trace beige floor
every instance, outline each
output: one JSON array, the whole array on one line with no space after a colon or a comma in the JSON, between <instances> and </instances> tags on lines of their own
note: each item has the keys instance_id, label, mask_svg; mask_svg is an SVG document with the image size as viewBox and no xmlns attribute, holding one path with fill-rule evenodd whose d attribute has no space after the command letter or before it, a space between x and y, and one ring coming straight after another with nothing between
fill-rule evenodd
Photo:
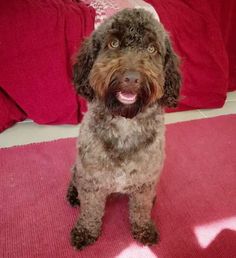
<instances>
[{"instance_id":1,"label":"beige floor","mask_svg":"<svg viewBox=\"0 0 236 258\"><path fill-rule=\"evenodd\" d=\"M27 144L32 143L46 141L63 138L74 137L78 135L78 126L67 125L55 126L46 126L38 125L31 121L27 120L17 124L0 134L0 147L8 147ZM167 114L165 119L167 124L183 121L212 117L225 114L236 114L236 91L234 92L228 93L227 100L223 108L218 109L204 110L198 110L182 112L179 112Z\"/></svg>"}]
</instances>

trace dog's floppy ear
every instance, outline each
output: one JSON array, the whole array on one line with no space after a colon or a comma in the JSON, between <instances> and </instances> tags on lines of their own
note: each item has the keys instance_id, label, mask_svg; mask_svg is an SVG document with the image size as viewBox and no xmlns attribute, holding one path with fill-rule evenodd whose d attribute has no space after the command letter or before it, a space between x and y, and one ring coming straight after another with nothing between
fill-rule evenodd
<instances>
[{"instance_id":1,"label":"dog's floppy ear","mask_svg":"<svg viewBox=\"0 0 236 258\"><path fill-rule=\"evenodd\" d=\"M179 60L177 56L174 52L171 45L169 38L166 38L165 43L166 49L166 53L164 59L164 73L165 79L164 90L164 94L162 98L160 100L160 104L164 106L171 107L175 107L177 106L180 89L181 78L179 68Z\"/></svg>"},{"instance_id":2,"label":"dog's floppy ear","mask_svg":"<svg viewBox=\"0 0 236 258\"><path fill-rule=\"evenodd\" d=\"M85 98L89 101L92 101L95 95L94 92L89 83L89 75L96 57L96 52L95 54L96 49L94 48L93 47L92 37L85 39L80 48L78 53L75 58L75 62L73 68L73 79L74 83L77 93L84 97Z\"/></svg>"}]
</instances>

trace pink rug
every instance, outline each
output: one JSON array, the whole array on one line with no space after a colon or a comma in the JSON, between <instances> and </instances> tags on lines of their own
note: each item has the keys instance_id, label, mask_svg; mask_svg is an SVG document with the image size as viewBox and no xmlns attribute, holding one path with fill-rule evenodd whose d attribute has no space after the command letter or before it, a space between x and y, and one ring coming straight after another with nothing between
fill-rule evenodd
<instances>
[{"instance_id":1,"label":"pink rug","mask_svg":"<svg viewBox=\"0 0 236 258\"><path fill-rule=\"evenodd\" d=\"M167 126L167 157L163 175L158 190L158 201L154 208L153 217L161 233L161 241L159 245L152 247L144 247L133 240L130 233L128 220L127 199L122 197L108 201L106 209L102 235L95 244L81 251L76 251L69 245L69 234L77 216L78 210L71 207L65 200L66 190L70 175L70 169L75 157L75 138L5 149L0 149L0 258L34 258L38 257L47 258L83 257L90 258L112 257L123 258L184 258L219 257L230 258L236 257L236 115L229 115L220 117L175 124Z\"/></svg>"}]
</instances>

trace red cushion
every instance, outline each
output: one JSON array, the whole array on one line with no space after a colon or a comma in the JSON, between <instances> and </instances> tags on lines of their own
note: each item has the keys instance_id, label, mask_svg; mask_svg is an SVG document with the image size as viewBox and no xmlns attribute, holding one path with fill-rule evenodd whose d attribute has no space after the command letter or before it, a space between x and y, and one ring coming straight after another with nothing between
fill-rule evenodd
<instances>
[{"instance_id":1,"label":"red cushion","mask_svg":"<svg viewBox=\"0 0 236 258\"><path fill-rule=\"evenodd\" d=\"M212 11L219 26L228 56L229 66L229 86L228 90L231 91L236 90L236 36L235 32L236 24L236 15L235 17L236 9L236 1L234 0L228 0L224 1L220 0L208 0L209 4L211 7Z\"/></svg>"},{"instance_id":2,"label":"red cushion","mask_svg":"<svg viewBox=\"0 0 236 258\"><path fill-rule=\"evenodd\" d=\"M15 123L23 120L26 118L26 114L22 111L10 97L0 88L0 131L1 132Z\"/></svg>"},{"instance_id":3,"label":"red cushion","mask_svg":"<svg viewBox=\"0 0 236 258\"><path fill-rule=\"evenodd\" d=\"M71 70L71 58L73 54L77 49L83 38L89 34L93 30L94 24L95 11L91 8L87 7L84 3L70 0L59 0L55 1L47 0L36 0L32 1L24 0L12 0L10 1L0 1L0 32L1 38L0 57L0 84L3 88L16 102L26 113L28 117L38 123L49 124L60 124L67 123L74 124L79 122L82 116L79 107L77 97L72 84Z\"/></svg>"}]
</instances>

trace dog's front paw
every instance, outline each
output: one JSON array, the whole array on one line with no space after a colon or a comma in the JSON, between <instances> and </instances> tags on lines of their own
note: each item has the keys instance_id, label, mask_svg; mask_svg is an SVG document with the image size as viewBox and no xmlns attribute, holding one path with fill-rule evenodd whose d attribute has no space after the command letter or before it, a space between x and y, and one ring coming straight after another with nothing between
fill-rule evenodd
<instances>
[{"instance_id":1,"label":"dog's front paw","mask_svg":"<svg viewBox=\"0 0 236 258\"><path fill-rule=\"evenodd\" d=\"M155 227L155 226L152 221L149 222L141 226L136 223L135 222L132 226L132 232L134 239L135 239L142 243L146 245L151 245L155 244L159 242L159 234Z\"/></svg>"},{"instance_id":2,"label":"dog's front paw","mask_svg":"<svg viewBox=\"0 0 236 258\"><path fill-rule=\"evenodd\" d=\"M71 242L72 246L73 246L77 249L82 249L88 245L92 244L93 243L97 240L98 236L94 236L84 227L80 225L79 225L72 229L71 234Z\"/></svg>"}]
</instances>

